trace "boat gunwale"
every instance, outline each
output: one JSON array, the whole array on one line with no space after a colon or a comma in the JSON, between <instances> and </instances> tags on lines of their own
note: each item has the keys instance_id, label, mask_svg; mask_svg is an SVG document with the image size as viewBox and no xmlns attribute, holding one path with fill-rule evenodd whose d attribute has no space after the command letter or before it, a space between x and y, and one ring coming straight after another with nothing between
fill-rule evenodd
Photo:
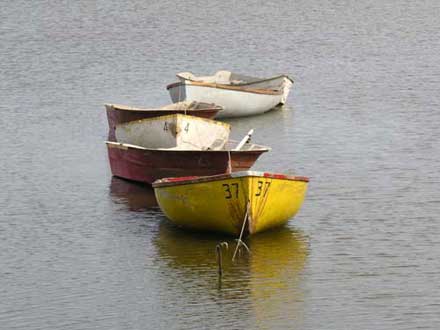
<instances>
[{"instance_id":1,"label":"boat gunwale","mask_svg":"<svg viewBox=\"0 0 440 330\"><path fill-rule=\"evenodd\" d=\"M249 93L265 95L283 95L283 89L275 90L270 89L266 89L248 88L235 85L231 85L211 83L199 82L187 80L180 82L175 82L166 86L167 90L171 89L176 87L189 85L190 86L209 87L207 88L221 89L233 91Z\"/></svg>"},{"instance_id":2,"label":"boat gunwale","mask_svg":"<svg viewBox=\"0 0 440 330\"><path fill-rule=\"evenodd\" d=\"M191 150L181 149L159 148L147 148L137 145L118 142L106 140L105 142L108 147L126 150L132 148L130 149L135 149L145 151L156 151L177 152L198 153L205 152L214 153L230 153L232 154L237 153L242 154L247 153L251 154L252 153L260 153L267 152L271 150L271 148L267 146L256 144L252 144L259 149L245 150L234 150L230 149L212 150ZM228 140L228 142L236 142L238 141L232 140Z\"/></svg>"},{"instance_id":3,"label":"boat gunwale","mask_svg":"<svg viewBox=\"0 0 440 330\"><path fill-rule=\"evenodd\" d=\"M188 113L197 112L220 111L224 110L222 109L224 108L218 105L212 105L212 107L210 107L199 109L177 109L155 108L140 108L128 106L120 104L116 104L106 103L103 105L107 108L109 108L114 111L122 111L145 112L168 112L172 111L174 112L183 113L187 112ZM205 103L208 104L210 103Z\"/></svg>"},{"instance_id":4,"label":"boat gunwale","mask_svg":"<svg viewBox=\"0 0 440 330\"><path fill-rule=\"evenodd\" d=\"M250 82L236 83L231 83L230 85L233 86L243 86L250 85L258 83L260 83L281 78L285 78L289 80L293 85L294 81L294 80L287 75L285 74L282 74L274 76L268 78L264 78L254 77L249 76L249 78L252 78L256 80ZM181 76L180 74L176 74L176 75L179 79L181 79L193 82L197 82L197 80L195 80ZM229 85L230 84L223 84L225 85Z\"/></svg>"},{"instance_id":5,"label":"boat gunwale","mask_svg":"<svg viewBox=\"0 0 440 330\"><path fill-rule=\"evenodd\" d=\"M240 171L227 174L221 174L209 176L195 176L177 177L163 178L156 181L152 183L152 187L155 188L185 185L203 183L216 181L221 180L238 178L249 177L258 177L275 179L293 181L305 182L309 182L309 178L304 176L296 176L276 173L257 171Z\"/></svg>"},{"instance_id":6,"label":"boat gunwale","mask_svg":"<svg viewBox=\"0 0 440 330\"><path fill-rule=\"evenodd\" d=\"M264 78L260 79L256 77L255 78L255 79L259 79L251 82L240 83L232 84L230 85L234 86L243 86L255 84L277 79L280 78L285 78L289 80L293 85L294 81L294 80L287 75L277 75L279 76L275 76L268 78Z\"/></svg>"}]
</instances>

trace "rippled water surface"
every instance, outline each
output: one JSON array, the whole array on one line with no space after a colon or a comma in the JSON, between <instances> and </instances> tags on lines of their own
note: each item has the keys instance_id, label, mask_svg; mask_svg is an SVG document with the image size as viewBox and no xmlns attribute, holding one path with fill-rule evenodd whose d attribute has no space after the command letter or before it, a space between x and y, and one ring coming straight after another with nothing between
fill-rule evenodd
<instances>
[{"instance_id":1,"label":"rippled water surface","mask_svg":"<svg viewBox=\"0 0 440 330\"><path fill-rule=\"evenodd\" d=\"M437 329L440 322L440 196L439 189L440 147L440 57L440 3L436 1L369 1L210 1L134 1L125 3L108 1L16 1L2 4L0 12L0 114L0 329L339 329ZM171 225L156 207L152 190L111 177L104 142L108 130L103 105L106 101L144 107L170 103L165 85L174 81L174 74L182 70L206 75L222 68L261 77L286 72L296 80L286 108L255 117L230 120L235 139L255 128L253 140L274 148L257 162L254 168L310 176L308 196L299 214L283 228L247 239L252 255L243 254L232 264L233 239L183 231ZM224 255L224 276L218 282L215 254L216 243L226 240L231 247Z\"/></svg>"}]
</instances>

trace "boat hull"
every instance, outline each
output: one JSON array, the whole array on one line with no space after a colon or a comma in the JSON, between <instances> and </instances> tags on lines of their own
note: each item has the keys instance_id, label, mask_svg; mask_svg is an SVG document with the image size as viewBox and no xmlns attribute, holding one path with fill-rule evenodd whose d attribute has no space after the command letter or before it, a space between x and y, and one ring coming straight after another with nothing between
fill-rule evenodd
<instances>
[{"instance_id":1,"label":"boat hull","mask_svg":"<svg viewBox=\"0 0 440 330\"><path fill-rule=\"evenodd\" d=\"M252 82L241 84L241 86L245 86L254 88L265 89L281 89L283 93L280 100L280 104L284 105L287 101L287 98L293 85L293 81L288 77L283 75L271 78L259 80Z\"/></svg>"},{"instance_id":2,"label":"boat hull","mask_svg":"<svg viewBox=\"0 0 440 330\"><path fill-rule=\"evenodd\" d=\"M211 151L193 150L187 151L159 149L147 149L132 145L128 145L115 142L106 141L110 166L113 175L119 177L129 180L151 184L156 180L167 177L188 176L207 176L229 172L229 155L231 171L241 171L249 169L261 155L270 149L245 150L241 151Z\"/></svg>"},{"instance_id":3,"label":"boat hull","mask_svg":"<svg viewBox=\"0 0 440 330\"><path fill-rule=\"evenodd\" d=\"M171 99L175 102L184 100L205 102L218 104L224 109L216 115L216 118L235 117L240 117L260 114L268 111L272 109L283 102L284 96L284 91L274 91L254 89L245 87L223 85L209 84L187 81L167 85Z\"/></svg>"},{"instance_id":4,"label":"boat hull","mask_svg":"<svg viewBox=\"0 0 440 330\"><path fill-rule=\"evenodd\" d=\"M280 100L281 106L287 102L287 98L293 85L293 81L289 77L285 75L279 76L265 79L253 78L252 77L250 82L246 82L235 85L236 86L244 86L250 88L263 89L282 90L282 96Z\"/></svg>"},{"instance_id":5,"label":"boat hull","mask_svg":"<svg viewBox=\"0 0 440 330\"><path fill-rule=\"evenodd\" d=\"M117 142L137 145L146 148L172 148L176 150L218 150L223 148L229 139L230 128L229 124L218 121L179 114L149 118L130 122L117 125L115 133Z\"/></svg>"},{"instance_id":6,"label":"boat hull","mask_svg":"<svg viewBox=\"0 0 440 330\"><path fill-rule=\"evenodd\" d=\"M223 109L221 107L213 105L206 105L198 109L173 109L174 105L169 105L170 109L167 109L167 106L159 109L146 109L130 107L122 105L109 104L105 104L106 111L109 128L108 141L116 141L115 134L115 130L117 125L132 121L150 118L167 115L178 114L184 114L204 118L210 119L214 118L217 113Z\"/></svg>"},{"instance_id":7,"label":"boat hull","mask_svg":"<svg viewBox=\"0 0 440 330\"><path fill-rule=\"evenodd\" d=\"M254 234L275 227L283 225L298 212L304 200L307 188L308 179L303 177L295 177L259 172L249 171L205 178L171 179L160 180L153 184L157 201L163 212L171 221L180 226L193 229L220 232L237 236L241 233L244 219L249 215L244 228L245 234ZM248 204L249 200L249 211L247 212Z\"/></svg>"}]
</instances>

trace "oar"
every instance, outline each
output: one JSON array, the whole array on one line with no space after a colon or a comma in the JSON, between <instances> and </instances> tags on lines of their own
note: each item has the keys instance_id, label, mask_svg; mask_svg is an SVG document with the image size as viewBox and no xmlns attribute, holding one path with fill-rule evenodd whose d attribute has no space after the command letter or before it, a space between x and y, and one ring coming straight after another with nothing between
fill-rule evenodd
<instances>
[{"instance_id":1,"label":"oar","mask_svg":"<svg viewBox=\"0 0 440 330\"><path fill-rule=\"evenodd\" d=\"M234 149L231 150L236 151L237 151L241 149L250 139L254 131L254 129L251 129L247 134L239 143Z\"/></svg>"}]
</instances>

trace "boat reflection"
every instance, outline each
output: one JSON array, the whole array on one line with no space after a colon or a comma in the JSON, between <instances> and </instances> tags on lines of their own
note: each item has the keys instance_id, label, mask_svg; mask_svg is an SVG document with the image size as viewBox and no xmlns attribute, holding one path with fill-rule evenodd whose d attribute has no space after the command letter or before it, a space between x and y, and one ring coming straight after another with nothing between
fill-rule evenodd
<instances>
[{"instance_id":1,"label":"boat reflection","mask_svg":"<svg viewBox=\"0 0 440 330\"><path fill-rule=\"evenodd\" d=\"M300 318L302 314L302 303L303 299L301 275L307 260L309 250L307 237L300 231L286 227L279 228L249 237L246 242L252 254L243 252L233 263L231 259L235 248L235 241L229 237L219 236L185 231L166 222L162 222L159 227L158 235L153 243L157 250L158 256L164 268L163 271L169 274L174 274L173 278L182 278L186 284L181 288L186 295L211 296L216 300L220 299L222 303L235 305L235 301L240 302L240 308L245 308L255 315L255 321L259 326L275 318L289 321ZM215 250L216 245L223 241L229 242L229 250L223 250L223 275L219 287L217 280L217 266Z\"/></svg>"},{"instance_id":2,"label":"boat reflection","mask_svg":"<svg viewBox=\"0 0 440 330\"><path fill-rule=\"evenodd\" d=\"M128 206L129 210L134 211L141 211L147 209L154 208L158 206L155 197L153 188L150 186L145 184L134 182L129 181L115 177L112 177L110 185L110 194L112 199L114 203L119 204L124 204Z\"/></svg>"},{"instance_id":3,"label":"boat reflection","mask_svg":"<svg viewBox=\"0 0 440 330\"><path fill-rule=\"evenodd\" d=\"M284 227L279 230L258 235L250 238L249 247L252 252L250 263L250 286L253 307L258 328L271 328L271 320L281 320L287 323L280 328L290 328L292 323L300 325L303 317L303 308L304 294L301 274L306 264L309 248L307 237L303 233Z\"/></svg>"}]
</instances>

